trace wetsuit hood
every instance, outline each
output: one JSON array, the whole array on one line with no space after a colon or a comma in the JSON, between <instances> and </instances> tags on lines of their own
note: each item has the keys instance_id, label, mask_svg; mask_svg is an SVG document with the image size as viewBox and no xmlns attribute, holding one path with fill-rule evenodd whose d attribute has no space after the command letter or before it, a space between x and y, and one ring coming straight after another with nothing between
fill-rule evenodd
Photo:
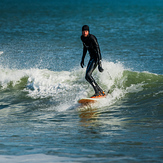
<instances>
[{"instance_id":1,"label":"wetsuit hood","mask_svg":"<svg viewBox=\"0 0 163 163\"><path fill-rule=\"evenodd\" d=\"M86 31L84 30L89 31L89 26L88 25L84 25L82 28L82 31Z\"/></svg>"}]
</instances>

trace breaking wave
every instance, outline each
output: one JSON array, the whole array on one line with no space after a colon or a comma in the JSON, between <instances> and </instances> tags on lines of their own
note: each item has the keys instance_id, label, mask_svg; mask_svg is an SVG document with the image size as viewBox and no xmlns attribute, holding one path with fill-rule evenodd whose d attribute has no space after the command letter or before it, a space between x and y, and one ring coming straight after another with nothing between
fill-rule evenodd
<instances>
[{"instance_id":1,"label":"breaking wave","mask_svg":"<svg viewBox=\"0 0 163 163\"><path fill-rule=\"evenodd\" d=\"M56 72L45 69L25 69L21 70L15 69L6 69L0 68L0 92L3 93L4 91L13 92L13 91L21 92L21 95L34 99L43 99L49 98L54 100L61 104L65 105L65 103L73 104L77 103L77 100L84 97L89 97L94 93L92 87L86 82L85 78L85 69L77 68L70 71L66 71ZM100 74L97 69L93 75L95 79L99 84L106 92L110 90L109 96L104 100L106 101L102 104L107 106L112 104L126 96L130 94L135 94L139 93L139 97L144 98L149 98L152 96L161 96L163 92L162 90L163 86L163 75L154 74L147 72L135 72L130 70L126 70L121 63L105 62L107 61L103 62L104 72Z\"/></svg>"}]
</instances>

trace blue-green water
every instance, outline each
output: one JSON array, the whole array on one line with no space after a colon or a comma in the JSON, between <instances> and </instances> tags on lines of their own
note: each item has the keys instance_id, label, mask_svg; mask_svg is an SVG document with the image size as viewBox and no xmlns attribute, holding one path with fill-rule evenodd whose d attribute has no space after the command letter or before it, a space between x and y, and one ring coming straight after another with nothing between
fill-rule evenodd
<instances>
[{"instance_id":1,"label":"blue-green water","mask_svg":"<svg viewBox=\"0 0 163 163\"><path fill-rule=\"evenodd\" d=\"M64 0L60 2L55 0L1 0L0 3L0 162L4 163L33 162L104 162L145 163L154 162L159 163L163 162L163 65L163 0L139 0L135 1L131 0L118 1L104 0L98 1ZM97 37L102 52L104 72L101 73L96 70L93 75L102 88L106 91L110 89L110 93L107 97L99 103L91 106L82 107L77 103L78 99L91 96L93 93L93 89L84 79L86 67L82 70L80 63L82 55L81 28L85 24L90 25L90 32ZM85 66L89 59L88 54L85 61Z\"/></svg>"}]
</instances>

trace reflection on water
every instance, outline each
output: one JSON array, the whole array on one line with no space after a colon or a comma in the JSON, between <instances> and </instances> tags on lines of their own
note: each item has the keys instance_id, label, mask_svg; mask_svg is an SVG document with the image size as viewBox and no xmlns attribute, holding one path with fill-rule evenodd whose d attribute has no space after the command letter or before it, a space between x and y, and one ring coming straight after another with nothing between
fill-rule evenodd
<instances>
[{"instance_id":1,"label":"reflection on water","mask_svg":"<svg viewBox=\"0 0 163 163\"><path fill-rule=\"evenodd\" d=\"M98 124L99 120L98 117L99 119L100 112L97 111L99 110L95 107L92 106L94 105L88 104L86 105L82 105L78 108L80 120L80 125L83 126L87 127L88 126L96 126Z\"/></svg>"},{"instance_id":2,"label":"reflection on water","mask_svg":"<svg viewBox=\"0 0 163 163\"><path fill-rule=\"evenodd\" d=\"M103 134L106 134L115 135L117 132L126 130L127 124L130 123L130 118L125 116L121 109L117 107L109 107L99 108L98 105L94 104L88 104L86 105L81 105L78 109L80 126L89 127L97 127L97 126L101 128L102 126L103 130Z\"/></svg>"}]
</instances>

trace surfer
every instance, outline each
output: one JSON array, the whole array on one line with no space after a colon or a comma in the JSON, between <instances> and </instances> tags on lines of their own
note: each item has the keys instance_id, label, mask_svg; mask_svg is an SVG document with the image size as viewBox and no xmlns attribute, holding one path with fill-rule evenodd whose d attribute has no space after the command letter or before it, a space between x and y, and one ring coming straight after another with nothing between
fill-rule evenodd
<instances>
[{"instance_id":1,"label":"surfer","mask_svg":"<svg viewBox=\"0 0 163 163\"><path fill-rule=\"evenodd\" d=\"M90 26L84 25L82 28L82 34L81 39L83 43L83 53L81 62L81 66L83 69L84 64L84 60L88 49L90 56L90 58L89 62L87 66L85 78L92 86L95 92L95 94L90 98L102 97L100 96L105 96L105 93L95 81L93 77L92 76L93 71L95 70L98 65L98 69L101 73L102 72L105 70L102 68L101 59L102 59L100 50L99 45L97 41L97 39L94 35L90 34L89 27Z\"/></svg>"}]
</instances>

